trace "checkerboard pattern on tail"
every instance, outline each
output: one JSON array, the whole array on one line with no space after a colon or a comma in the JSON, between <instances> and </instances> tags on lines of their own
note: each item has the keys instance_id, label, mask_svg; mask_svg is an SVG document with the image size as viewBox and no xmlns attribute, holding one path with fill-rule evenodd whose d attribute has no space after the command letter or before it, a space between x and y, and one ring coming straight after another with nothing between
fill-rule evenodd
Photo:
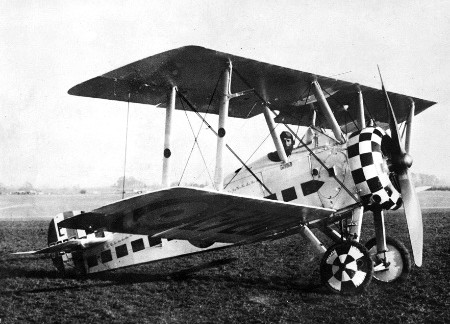
<instances>
[{"instance_id":1,"label":"checkerboard pattern on tail","mask_svg":"<svg viewBox=\"0 0 450 324\"><path fill-rule=\"evenodd\" d=\"M360 131L355 132L350 135L347 146L349 164L354 181L360 197L364 205L370 207L377 207L381 206L384 209L398 209L402 203L401 195L389 179L389 171L382 153L382 141L384 137L388 136L382 128L378 127L367 127Z\"/></svg>"}]
</instances>

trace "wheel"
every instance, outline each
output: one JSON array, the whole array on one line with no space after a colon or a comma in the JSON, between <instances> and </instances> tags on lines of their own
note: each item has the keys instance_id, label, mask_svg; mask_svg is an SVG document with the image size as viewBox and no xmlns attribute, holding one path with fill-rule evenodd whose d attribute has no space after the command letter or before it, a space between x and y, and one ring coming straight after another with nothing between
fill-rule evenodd
<instances>
[{"instance_id":1,"label":"wheel","mask_svg":"<svg viewBox=\"0 0 450 324\"><path fill-rule=\"evenodd\" d=\"M63 256L57 255L52 255L52 260L53 264L58 271L61 275L64 275L65 271L64 263L62 257Z\"/></svg>"},{"instance_id":2,"label":"wheel","mask_svg":"<svg viewBox=\"0 0 450 324\"><path fill-rule=\"evenodd\" d=\"M369 252L374 263L374 272L373 276L377 281L384 282L392 282L396 280L406 280L409 275L411 268L411 259L410 254L402 242L390 237L386 237L387 250L386 255L387 267L383 265L383 260L377 255L376 238L370 239L365 245Z\"/></svg>"},{"instance_id":3,"label":"wheel","mask_svg":"<svg viewBox=\"0 0 450 324\"><path fill-rule=\"evenodd\" d=\"M216 242L208 242L193 240L189 240L188 242L195 247L203 249L211 246Z\"/></svg>"},{"instance_id":4,"label":"wheel","mask_svg":"<svg viewBox=\"0 0 450 324\"><path fill-rule=\"evenodd\" d=\"M354 241L347 241L333 245L323 255L320 267L321 280L323 284L333 292L343 294L354 294L362 292L370 283L373 275L373 264L368 251L362 244Z\"/></svg>"}]
</instances>

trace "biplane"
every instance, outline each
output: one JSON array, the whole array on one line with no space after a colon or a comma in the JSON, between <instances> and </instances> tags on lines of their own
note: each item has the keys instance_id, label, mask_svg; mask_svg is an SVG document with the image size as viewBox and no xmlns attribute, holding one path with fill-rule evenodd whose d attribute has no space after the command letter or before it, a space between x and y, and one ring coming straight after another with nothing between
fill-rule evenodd
<instances>
[{"instance_id":1,"label":"biplane","mask_svg":"<svg viewBox=\"0 0 450 324\"><path fill-rule=\"evenodd\" d=\"M50 221L47 248L29 253L50 253L56 268L62 273L73 271L80 274L90 274L169 258L269 240L273 240L300 233L321 256L320 274L323 284L335 293L350 294L361 292L373 279L389 283L407 276L411 268L411 256L402 242L386 235L383 212L403 207L409 230L414 261L417 266L422 266L423 228L421 210L409 171L413 160L409 154L414 116L432 106L435 102L387 91L383 86L379 89L265 63L197 46L186 46L151 56L78 84L67 92L72 95L144 104L166 110L161 190L134 196L87 212L75 211L60 213ZM172 150L172 117L176 109L190 111L199 116L217 139L216 162L212 189L170 186ZM246 162L234 152L227 140L227 118L251 118L260 114L264 116L275 150L250 163ZM363 215L373 214L375 236L363 245L360 240ZM224 150L229 150L236 158L237 170L228 176L224 175L225 164L234 162L224 159ZM218 128L209 124L200 113L218 114ZM326 248L317 235L317 229L334 242ZM306 126L305 134L299 137L291 126ZM277 124L283 124L286 129L280 137L276 129Z\"/></svg>"}]
</instances>

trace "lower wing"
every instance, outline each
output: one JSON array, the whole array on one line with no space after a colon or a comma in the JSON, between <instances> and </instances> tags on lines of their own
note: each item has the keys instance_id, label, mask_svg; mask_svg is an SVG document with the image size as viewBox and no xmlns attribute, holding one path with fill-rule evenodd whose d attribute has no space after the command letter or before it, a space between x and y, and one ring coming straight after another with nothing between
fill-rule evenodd
<instances>
[{"instance_id":1,"label":"lower wing","mask_svg":"<svg viewBox=\"0 0 450 324\"><path fill-rule=\"evenodd\" d=\"M330 216L335 210L331 209L298 205L278 201L240 196L232 194L194 188L174 187L126 199L65 220L59 223L61 227L82 229L91 231L102 228L107 231L145 235L162 238L186 240L201 242L217 242L241 244L277 238L295 233L296 229L308 222Z\"/></svg>"}]
</instances>

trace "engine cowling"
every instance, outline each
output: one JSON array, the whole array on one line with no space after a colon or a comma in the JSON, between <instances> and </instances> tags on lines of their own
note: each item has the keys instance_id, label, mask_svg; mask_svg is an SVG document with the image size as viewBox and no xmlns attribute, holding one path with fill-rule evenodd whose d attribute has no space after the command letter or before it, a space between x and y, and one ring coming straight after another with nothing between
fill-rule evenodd
<instances>
[{"instance_id":1,"label":"engine cowling","mask_svg":"<svg viewBox=\"0 0 450 324\"><path fill-rule=\"evenodd\" d=\"M385 143L390 143L390 138L382 128L378 127L367 127L350 135L347 145L347 149L351 173L362 202L367 209L379 208L396 210L402 205L401 195L390 179L390 173L386 156L382 153L389 151Z\"/></svg>"}]
</instances>

